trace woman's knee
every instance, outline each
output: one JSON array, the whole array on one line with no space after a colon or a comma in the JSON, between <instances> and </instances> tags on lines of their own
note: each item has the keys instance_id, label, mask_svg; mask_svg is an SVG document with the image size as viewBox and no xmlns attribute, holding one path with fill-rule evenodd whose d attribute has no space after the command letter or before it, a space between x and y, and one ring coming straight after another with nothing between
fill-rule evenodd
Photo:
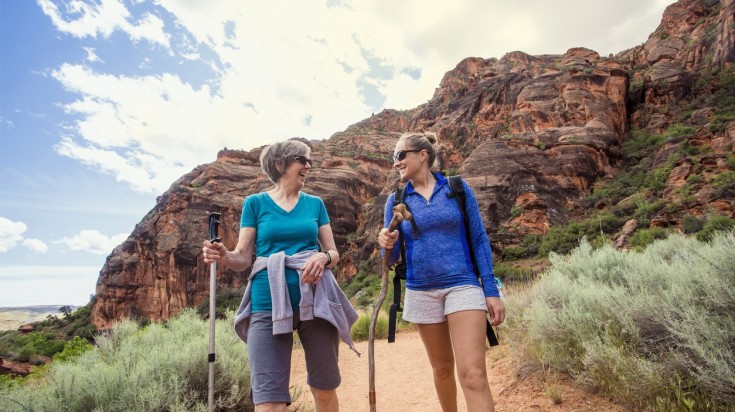
<instances>
[{"instance_id":1,"label":"woman's knee","mask_svg":"<svg viewBox=\"0 0 735 412\"><path fill-rule=\"evenodd\" d=\"M454 372L454 362L432 362L432 369L434 377L438 379L442 379L453 378Z\"/></svg>"},{"instance_id":2,"label":"woman's knee","mask_svg":"<svg viewBox=\"0 0 735 412\"><path fill-rule=\"evenodd\" d=\"M318 389L313 387L309 387L316 402L330 402L337 398L336 390L326 390Z\"/></svg>"},{"instance_id":3,"label":"woman's knee","mask_svg":"<svg viewBox=\"0 0 735 412\"><path fill-rule=\"evenodd\" d=\"M469 367L462 368L462 370L458 370L458 377L462 387L471 390L483 391L489 384L486 369L487 368L473 365Z\"/></svg>"}]
</instances>

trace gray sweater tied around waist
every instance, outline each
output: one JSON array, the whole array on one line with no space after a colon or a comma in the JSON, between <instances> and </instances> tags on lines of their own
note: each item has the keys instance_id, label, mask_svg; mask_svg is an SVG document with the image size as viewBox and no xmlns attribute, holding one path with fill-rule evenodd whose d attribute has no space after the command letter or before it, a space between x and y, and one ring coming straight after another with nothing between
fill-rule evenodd
<instances>
[{"instance_id":1,"label":"gray sweater tied around waist","mask_svg":"<svg viewBox=\"0 0 735 412\"><path fill-rule=\"evenodd\" d=\"M266 257L257 257L252 268L242 300L236 313L234 325L237 335L246 342L252 308L251 303L251 281L255 274L267 268L271 293L272 305L273 334L293 333L293 312L286 283L285 272L286 267L296 270L301 278L301 270L310 256L318 252L314 250L307 250L289 256L283 252L279 252ZM360 355L354 346L350 333L351 328L358 318L358 314L340 288L331 270L325 268L322 279L315 284L300 283L301 300L299 306L300 321L312 320L316 317L324 319L328 321L337 328L340 338L354 351Z\"/></svg>"}]
</instances>

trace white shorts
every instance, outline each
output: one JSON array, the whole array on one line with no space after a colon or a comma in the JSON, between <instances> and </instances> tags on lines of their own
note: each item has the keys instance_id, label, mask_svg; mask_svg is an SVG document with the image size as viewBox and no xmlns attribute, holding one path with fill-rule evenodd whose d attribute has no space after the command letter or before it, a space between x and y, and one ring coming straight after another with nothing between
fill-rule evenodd
<instances>
[{"instance_id":1,"label":"white shorts","mask_svg":"<svg viewBox=\"0 0 735 412\"><path fill-rule=\"evenodd\" d=\"M479 310L487 312L487 307L483 289L477 286L464 285L443 289L437 289L422 291L411 290L407 289L404 304L402 319L411 323L424 324L441 323L447 321L447 314L468 310Z\"/></svg>"}]
</instances>

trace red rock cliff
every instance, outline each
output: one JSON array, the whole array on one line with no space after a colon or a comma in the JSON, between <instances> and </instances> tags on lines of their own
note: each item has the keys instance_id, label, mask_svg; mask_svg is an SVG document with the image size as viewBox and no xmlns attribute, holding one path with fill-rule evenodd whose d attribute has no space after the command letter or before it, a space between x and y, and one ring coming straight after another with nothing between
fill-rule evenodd
<instances>
[{"instance_id":1,"label":"red rock cliff","mask_svg":"<svg viewBox=\"0 0 735 412\"><path fill-rule=\"evenodd\" d=\"M403 131L428 130L437 132L443 145L441 156L446 172L460 172L474 187L495 251L517 243L526 234L544 234L547 230L585 212L585 199L594 185L624 171L620 151L632 128L658 134L674 123L688 125L693 131L686 141L673 139L655 150L651 169L667 162L671 155L694 146L701 148L697 156L680 156L668 173L663 198L677 206L659 212L650 225L676 226L684 213L699 215L712 210L733 217L733 192L714 190L705 183L690 187L686 203L681 201L683 183L694 173L707 179L733 169L728 160L735 146L735 123L732 116L722 115L712 97L724 95L713 87L731 87L735 57L735 0L709 1L683 0L666 8L660 25L644 44L606 58L589 49L571 48L565 54L532 56L516 50L498 59L466 58L444 76L431 101L405 113L387 109L323 141L308 141L318 166L313 169L304 190L324 198L342 256L338 276L344 280L360 270L375 267L375 234L380 226L385 198L398 184L390 159L396 140ZM221 238L230 248L236 243L242 198L270 186L257 164L260 148L247 152L223 149L213 163L199 166L175 182L137 226L128 239L115 249L100 272L93 315L97 328L106 328L123 316L160 320L177 314L182 308L197 305L208 298L208 269L200 258L200 245L207 236L208 211L222 212ZM220 269L218 284L222 287L239 287L245 279L244 274ZM683 114L675 108L695 104L699 110Z\"/></svg>"}]
</instances>

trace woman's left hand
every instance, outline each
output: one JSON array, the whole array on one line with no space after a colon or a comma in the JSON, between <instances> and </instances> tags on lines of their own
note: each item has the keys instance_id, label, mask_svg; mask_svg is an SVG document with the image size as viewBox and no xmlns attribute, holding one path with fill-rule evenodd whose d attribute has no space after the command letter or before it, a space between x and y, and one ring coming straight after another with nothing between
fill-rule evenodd
<instances>
[{"instance_id":1,"label":"woman's left hand","mask_svg":"<svg viewBox=\"0 0 735 412\"><path fill-rule=\"evenodd\" d=\"M490 317L492 326L497 326L504 322L505 318L505 308L502 301L499 297L486 297L486 304Z\"/></svg>"},{"instance_id":2,"label":"woman's left hand","mask_svg":"<svg viewBox=\"0 0 735 412\"><path fill-rule=\"evenodd\" d=\"M324 253L315 253L309 258L304 266L301 270L301 279L303 283L314 284L321 280L328 260Z\"/></svg>"}]
</instances>

